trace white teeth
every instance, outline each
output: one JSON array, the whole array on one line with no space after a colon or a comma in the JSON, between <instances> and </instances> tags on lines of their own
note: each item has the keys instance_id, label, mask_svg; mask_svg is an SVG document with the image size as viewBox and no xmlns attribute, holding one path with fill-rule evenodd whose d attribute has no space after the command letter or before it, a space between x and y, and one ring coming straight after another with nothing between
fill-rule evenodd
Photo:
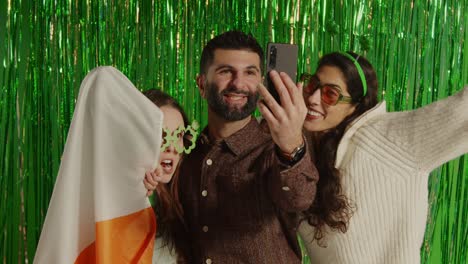
<instances>
[{"instance_id":1,"label":"white teeth","mask_svg":"<svg viewBox=\"0 0 468 264\"><path fill-rule=\"evenodd\" d=\"M308 114L310 115L319 117L323 115L322 114L313 110L308 110Z\"/></svg>"},{"instance_id":2,"label":"white teeth","mask_svg":"<svg viewBox=\"0 0 468 264\"><path fill-rule=\"evenodd\" d=\"M227 96L232 100L239 100L245 97L242 96L230 95L229 95Z\"/></svg>"},{"instance_id":3,"label":"white teeth","mask_svg":"<svg viewBox=\"0 0 468 264\"><path fill-rule=\"evenodd\" d=\"M161 163L162 168L166 171L169 170L171 170L173 165L172 164L172 160L168 159L164 160L162 160Z\"/></svg>"},{"instance_id":4,"label":"white teeth","mask_svg":"<svg viewBox=\"0 0 468 264\"><path fill-rule=\"evenodd\" d=\"M164 163L166 165L171 165L172 163L172 161L170 160L164 160L160 163Z\"/></svg>"}]
</instances>

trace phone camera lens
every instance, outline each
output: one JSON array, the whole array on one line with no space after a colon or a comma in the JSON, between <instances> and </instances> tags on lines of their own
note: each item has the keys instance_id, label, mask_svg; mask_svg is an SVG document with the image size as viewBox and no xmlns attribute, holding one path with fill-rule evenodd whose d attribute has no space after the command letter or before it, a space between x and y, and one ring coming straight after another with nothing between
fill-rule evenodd
<instances>
[{"instance_id":1,"label":"phone camera lens","mask_svg":"<svg viewBox=\"0 0 468 264\"><path fill-rule=\"evenodd\" d=\"M275 46L272 46L270 50L270 58L269 63L270 67L275 67L276 65L276 58L277 50Z\"/></svg>"}]
</instances>

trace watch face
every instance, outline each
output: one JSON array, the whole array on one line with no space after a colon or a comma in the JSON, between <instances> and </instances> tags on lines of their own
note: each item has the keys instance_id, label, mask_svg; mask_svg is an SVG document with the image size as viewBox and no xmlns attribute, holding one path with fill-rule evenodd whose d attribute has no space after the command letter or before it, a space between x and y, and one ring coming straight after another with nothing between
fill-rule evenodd
<instances>
[{"instance_id":1,"label":"watch face","mask_svg":"<svg viewBox=\"0 0 468 264\"><path fill-rule=\"evenodd\" d=\"M296 148L290 153L282 152L277 146L276 149L277 153L281 159L285 162L290 166L292 166L293 165L303 157L305 152L305 142L302 142L304 143L300 146Z\"/></svg>"},{"instance_id":2,"label":"watch face","mask_svg":"<svg viewBox=\"0 0 468 264\"><path fill-rule=\"evenodd\" d=\"M298 153L304 149L304 145L302 145L300 146L295 149L294 150L290 155L294 157L294 156L298 155L296 154Z\"/></svg>"},{"instance_id":3,"label":"watch face","mask_svg":"<svg viewBox=\"0 0 468 264\"><path fill-rule=\"evenodd\" d=\"M305 153L305 149L304 145L303 145L299 147L291 154L292 158L291 161L296 162L300 159L301 159L304 153Z\"/></svg>"}]
</instances>

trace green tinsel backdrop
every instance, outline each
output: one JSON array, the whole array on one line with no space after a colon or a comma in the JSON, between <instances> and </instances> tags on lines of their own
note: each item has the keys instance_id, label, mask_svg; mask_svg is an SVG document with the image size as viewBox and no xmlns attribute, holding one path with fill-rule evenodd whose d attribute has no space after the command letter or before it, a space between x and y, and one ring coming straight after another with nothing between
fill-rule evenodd
<instances>
[{"instance_id":1,"label":"green tinsel backdrop","mask_svg":"<svg viewBox=\"0 0 468 264\"><path fill-rule=\"evenodd\" d=\"M467 0L410 1L406 0L385 1L381 0L262 0L252 1L218 0L190 1L165 0L141 1L134 0L118 1L65 0L51 1L0 0L0 228L0 263L26 263L32 261L60 163L60 159L73 113L80 82L91 69L99 65L114 65L130 78L139 89L158 88L167 91L181 102L191 118L199 120L202 126L206 124L206 106L199 97L195 82L201 50L206 42L217 33L230 29L239 29L253 33L264 46L270 41L298 43L300 48L299 71L313 72L318 58L325 53L337 50L353 50L366 56L377 70L381 92L380 98L388 101L388 110L393 111L416 108L455 93L468 83ZM432 172L429 183L431 208L427 226L425 241L421 249L422 263L466 263L468 252L468 168L468 154ZM303 263L309 263L306 255Z\"/></svg>"}]
</instances>

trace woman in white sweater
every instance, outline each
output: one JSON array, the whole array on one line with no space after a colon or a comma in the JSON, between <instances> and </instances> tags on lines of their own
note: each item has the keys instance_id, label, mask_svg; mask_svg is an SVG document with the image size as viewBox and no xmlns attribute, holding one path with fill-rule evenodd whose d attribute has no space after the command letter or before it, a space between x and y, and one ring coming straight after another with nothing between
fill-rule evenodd
<instances>
[{"instance_id":1,"label":"woman in white sweater","mask_svg":"<svg viewBox=\"0 0 468 264\"><path fill-rule=\"evenodd\" d=\"M428 176L431 171L446 162L468 152L468 86L453 96L412 111L387 113L385 102L377 103L377 78L371 64L364 58L353 53L328 53L319 61L317 73L304 77L304 97L308 110L304 126L315 146L314 154L320 174L315 202L307 212L299 228L300 235L304 241L312 263L420 263L420 249L424 236L428 207Z\"/></svg>"}]
</instances>

